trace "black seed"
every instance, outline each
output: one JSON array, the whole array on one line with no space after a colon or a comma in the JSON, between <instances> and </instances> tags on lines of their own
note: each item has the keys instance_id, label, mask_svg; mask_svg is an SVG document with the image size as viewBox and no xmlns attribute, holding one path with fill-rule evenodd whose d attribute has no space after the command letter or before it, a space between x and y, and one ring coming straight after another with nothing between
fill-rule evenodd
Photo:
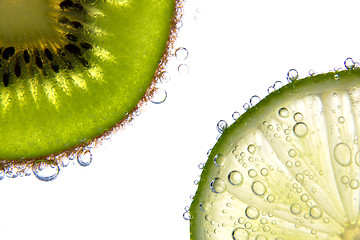
<instances>
[{"instance_id":1,"label":"black seed","mask_svg":"<svg viewBox=\"0 0 360 240\"><path fill-rule=\"evenodd\" d=\"M75 45L71 44L67 44L65 47L66 50L75 55L81 55L80 52L80 48Z\"/></svg>"},{"instance_id":2,"label":"black seed","mask_svg":"<svg viewBox=\"0 0 360 240\"><path fill-rule=\"evenodd\" d=\"M15 66L14 70L16 77L20 77L21 73L21 67L19 63L16 63Z\"/></svg>"},{"instance_id":3,"label":"black seed","mask_svg":"<svg viewBox=\"0 0 360 240\"><path fill-rule=\"evenodd\" d=\"M13 47L9 47L5 49L2 53L2 58L6 60L10 60L8 59L15 54L15 48Z\"/></svg>"},{"instance_id":4,"label":"black seed","mask_svg":"<svg viewBox=\"0 0 360 240\"><path fill-rule=\"evenodd\" d=\"M71 21L70 24L73 28L78 29L83 27L83 25L79 22L75 21Z\"/></svg>"},{"instance_id":5,"label":"black seed","mask_svg":"<svg viewBox=\"0 0 360 240\"><path fill-rule=\"evenodd\" d=\"M7 72L3 74L3 83L6 88L9 84L9 79L10 77L9 72L8 74Z\"/></svg>"},{"instance_id":6,"label":"black seed","mask_svg":"<svg viewBox=\"0 0 360 240\"><path fill-rule=\"evenodd\" d=\"M46 57L51 61L53 61L53 55L49 49L47 47L44 52L45 52Z\"/></svg>"},{"instance_id":7,"label":"black seed","mask_svg":"<svg viewBox=\"0 0 360 240\"><path fill-rule=\"evenodd\" d=\"M62 10L73 7L74 5L72 1L70 0L64 0L66 1L62 1L59 5Z\"/></svg>"},{"instance_id":8,"label":"black seed","mask_svg":"<svg viewBox=\"0 0 360 240\"><path fill-rule=\"evenodd\" d=\"M71 34L66 34L65 37L69 40L75 42L79 41L77 40L79 39L75 36Z\"/></svg>"},{"instance_id":9,"label":"black seed","mask_svg":"<svg viewBox=\"0 0 360 240\"><path fill-rule=\"evenodd\" d=\"M43 67L43 63L41 58L39 57L41 56L36 56L35 61L36 64L39 69L42 69Z\"/></svg>"},{"instance_id":10,"label":"black seed","mask_svg":"<svg viewBox=\"0 0 360 240\"><path fill-rule=\"evenodd\" d=\"M81 11L85 10L84 9L84 7L80 4L74 4L74 6L73 7L78 10Z\"/></svg>"},{"instance_id":11,"label":"black seed","mask_svg":"<svg viewBox=\"0 0 360 240\"><path fill-rule=\"evenodd\" d=\"M28 51L26 49L23 53L23 58L25 62L25 63L29 63L30 61L30 56Z\"/></svg>"},{"instance_id":12,"label":"black seed","mask_svg":"<svg viewBox=\"0 0 360 240\"><path fill-rule=\"evenodd\" d=\"M87 43L83 42L85 43L80 43L80 46L84 49L90 49L93 47L88 43Z\"/></svg>"},{"instance_id":13,"label":"black seed","mask_svg":"<svg viewBox=\"0 0 360 240\"><path fill-rule=\"evenodd\" d=\"M57 73L59 72L59 66L54 64L51 64L51 67L54 72Z\"/></svg>"}]
</instances>

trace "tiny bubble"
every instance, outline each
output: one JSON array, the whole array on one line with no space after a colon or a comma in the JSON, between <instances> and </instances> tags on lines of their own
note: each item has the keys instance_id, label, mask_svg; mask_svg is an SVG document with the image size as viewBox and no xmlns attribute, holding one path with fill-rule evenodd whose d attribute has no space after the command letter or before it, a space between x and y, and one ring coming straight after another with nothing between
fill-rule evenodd
<instances>
[{"instance_id":1,"label":"tiny bubble","mask_svg":"<svg viewBox=\"0 0 360 240\"><path fill-rule=\"evenodd\" d=\"M298 79L298 74L297 70L293 69L290 69L287 74L287 80L290 82L294 81Z\"/></svg>"}]
</instances>

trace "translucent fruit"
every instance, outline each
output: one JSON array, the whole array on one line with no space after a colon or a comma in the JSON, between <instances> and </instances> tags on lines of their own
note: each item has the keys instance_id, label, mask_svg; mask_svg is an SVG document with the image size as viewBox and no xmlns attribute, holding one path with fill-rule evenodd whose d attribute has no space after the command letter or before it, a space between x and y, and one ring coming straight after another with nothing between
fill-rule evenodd
<instances>
[{"instance_id":1,"label":"translucent fruit","mask_svg":"<svg viewBox=\"0 0 360 240\"><path fill-rule=\"evenodd\" d=\"M347 71L311 76L300 81L294 71L288 73L290 83L278 91L274 91L264 100L253 106L246 105L247 111L230 126L225 128L217 144L213 147L203 171L190 211L190 231L192 240L212 239L217 240L263 239L274 240L302 240L306 239L353 240L360 239L360 149L358 140L360 136L360 70L353 67L351 61L346 60Z\"/></svg>"}]
</instances>

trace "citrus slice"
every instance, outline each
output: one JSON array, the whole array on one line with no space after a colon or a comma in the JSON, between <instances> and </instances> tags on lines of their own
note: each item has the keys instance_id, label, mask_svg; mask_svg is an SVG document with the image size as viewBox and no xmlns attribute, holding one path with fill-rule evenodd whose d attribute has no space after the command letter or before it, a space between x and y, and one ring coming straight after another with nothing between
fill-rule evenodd
<instances>
[{"instance_id":1,"label":"citrus slice","mask_svg":"<svg viewBox=\"0 0 360 240\"><path fill-rule=\"evenodd\" d=\"M212 150L203 170L199 184L190 209L190 231L192 240L231 240L254 239L258 240L273 239L336 239L351 240L360 239L359 211L360 207L360 192L359 188L360 162L359 142L360 132L360 69L350 69L348 70L318 75L295 81L270 94L240 117L236 122L226 129Z\"/></svg>"}]
</instances>

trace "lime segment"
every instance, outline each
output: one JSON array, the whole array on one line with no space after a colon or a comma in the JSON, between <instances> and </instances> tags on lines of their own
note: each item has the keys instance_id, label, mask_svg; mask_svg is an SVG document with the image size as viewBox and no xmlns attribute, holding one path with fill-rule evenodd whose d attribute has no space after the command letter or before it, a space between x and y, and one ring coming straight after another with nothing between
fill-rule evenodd
<instances>
[{"instance_id":1,"label":"lime segment","mask_svg":"<svg viewBox=\"0 0 360 240\"><path fill-rule=\"evenodd\" d=\"M190 210L191 220L190 230L192 240L209 239L221 240L262 239L358 239L360 235L358 223L359 218L360 172L359 132L360 126L360 69L353 69L340 72L323 74L295 81L272 93L255 106L250 109L225 131L213 149L205 166Z\"/></svg>"}]
</instances>

